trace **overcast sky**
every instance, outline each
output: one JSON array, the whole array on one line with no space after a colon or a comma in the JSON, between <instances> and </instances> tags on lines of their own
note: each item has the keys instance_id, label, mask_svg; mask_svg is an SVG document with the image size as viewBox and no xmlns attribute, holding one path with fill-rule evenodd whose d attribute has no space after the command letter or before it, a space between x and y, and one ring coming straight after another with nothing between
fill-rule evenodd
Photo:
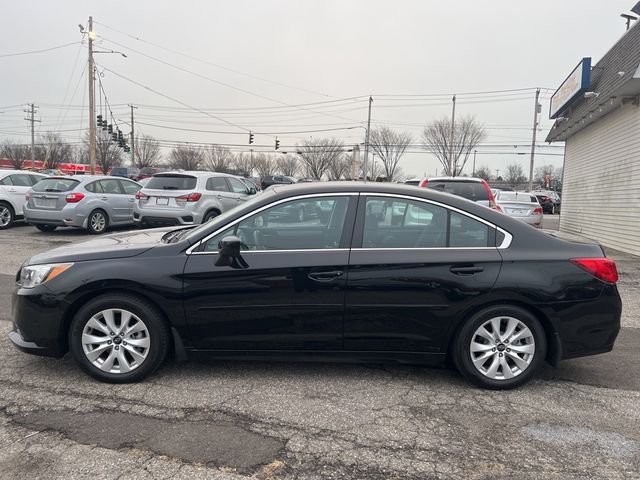
<instances>
[{"instance_id":1,"label":"overcast sky","mask_svg":"<svg viewBox=\"0 0 640 480\"><path fill-rule=\"evenodd\" d=\"M441 168L433 156L419 151L420 135L424 123L451 113L451 94L459 93L456 116L473 115L486 126L489 136L478 150L477 166L486 165L494 171L516 161L528 170L535 87L542 87L543 115L538 140L542 144L551 123L548 119L549 97L582 57L592 56L594 63L624 34L624 21L618 15L633 6L634 1L568 0L543 0L525 3L511 0L391 1L353 0L309 1L108 1L2 1L2 41L0 45L0 139L29 140L29 127L22 112L23 105L34 101L39 107L37 131L55 130L72 142L81 140L87 127L86 46L77 24L87 25L88 16L93 14L97 50L118 50L128 55L96 54L100 77L117 122L129 133L127 104L136 104L136 130L170 143L182 141L236 144L234 151L248 151L246 128L257 132L255 150L273 151L274 136L269 132L303 132L278 134L284 151L307 137L335 136L349 145L363 142L363 128L353 128L366 123L368 94L373 96L372 122L412 132L416 146L410 148L400 164L408 176L434 175ZM540 147L535 165L562 163L562 147ZM78 43L44 53L19 56L4 55L54 47L74 42ZM341 128L346 130L305 132ZM509 92L471 94L504 90Z\"/></svg>"}]
</instances>

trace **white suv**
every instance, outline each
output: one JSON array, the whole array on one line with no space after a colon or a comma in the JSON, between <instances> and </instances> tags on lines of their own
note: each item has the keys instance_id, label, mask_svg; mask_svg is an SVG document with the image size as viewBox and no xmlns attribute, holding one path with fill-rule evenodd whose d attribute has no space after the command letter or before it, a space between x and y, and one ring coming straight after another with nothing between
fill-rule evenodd
<instances>
[{"instance_id":1,"label":"white suv","mask_svg":"<svg viewBox=\"0 0 640 480\"><path fill-rule=\"evenodd\" d=\"M0 170L0 229L5 229L11 227L15 219L23 217L23 208L25 204L25 196L30 188L47 176L33 172L17 170Z\"/></svg>"},{"instance_id":2,"label":"white suv","mask_svg":"<svg viewBox=\"0 0 640 480\"><path fill-rule=\"evenodd\" d=\"M153 175L149 181L136 195L133 213L133 221L142 226L181 225L187 225L203 223L232 208L243 203L251 195L257 193L255 188L249 186L235 176L221 173L189 171L177 171L173 172L164 172Z\"/></svg>"}]
</instances>

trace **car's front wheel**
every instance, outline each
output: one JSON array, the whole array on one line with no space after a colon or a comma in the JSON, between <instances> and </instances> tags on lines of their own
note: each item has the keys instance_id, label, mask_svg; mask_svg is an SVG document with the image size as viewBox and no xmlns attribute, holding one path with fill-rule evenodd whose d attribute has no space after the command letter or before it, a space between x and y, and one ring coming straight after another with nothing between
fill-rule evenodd
<instances>
[{"instance_id":1,"label":"car's front wheel","mask_svg":"<svg viewBox=\"0 0 640 480\"><path fill-rule=\"evenodd\" d=\"M466 378L483 387L494 389L507 389L514 388L529 381L546 357L546 338L544 330L537 318L524 309L513 306L494 306L477 313L464 324L455 338L453 348L453 359L457 367Z\"/></svg>"},{"instance_id":2,"label":"car's front wheel","mask_svg":"<svg viewBox=\"0 0 640 480\"><path fill-rule=\"evenodd\" d=\"M125 383L139 381L151 374L163 363L169 349L170 334L166 325L156 307L144 299L126 294L109 294L91 300L78 311L73 320L69 332L69 343L72 354L82 369L96 379L111 383Z\"/></svg>"}]
</instances>

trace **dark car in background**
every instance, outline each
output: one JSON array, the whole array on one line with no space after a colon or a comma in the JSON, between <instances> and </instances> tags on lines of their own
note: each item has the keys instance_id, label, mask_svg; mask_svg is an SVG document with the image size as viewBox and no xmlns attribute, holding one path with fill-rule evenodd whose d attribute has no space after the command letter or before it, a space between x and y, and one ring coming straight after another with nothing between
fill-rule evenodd
<instances>
[{"instance_id":1,"label":"dark car in background","mask_svg":"<svg viewBox=\"0 0 640 480\"><path fill-rule=\"evenodd\" d=\"M265 190L274 185L284 185L293 184L297 182L294 178L282 175L277 176L270 175L260 177L259 183L260 189Z\"/></svg>"},{"instance_id":2,"label":"dark car in background","mask_svg":"<svg viewBox=\"0 0 640 480\"><path fill-rule=\"evenodd\" d=\"M137 180L139 175L140 169L133 167L113 167L110 173L111 176L115 176L119 177L128 178L133 180Z\"/></svg>"},{"instance_id":3,"label":"dark car in background","mask_svg":"<svg viewBox=\"0 0 640 480\"><path fill-rule=\"evenodd\" d=\"M494 196L489 186L485 180L479 178L469 177L439 177L437 178L425 178L420 182L419 187L437 190L459 196L493 209L496 209Z\"/></svg>"},{"instance_id":4,"label":"dark car in background","mask_svg":"<svg viewBox=\"0 0 640 480\"><path fill-rule=\"evenodd\" d=\"M542 363L611 351L620 327L621 301L616 286L617 268L598 245L566 242L476 203L432 189L382 183L322 182L272 188L200 226L127 232L107 236L95 241L64 246L29 258L18 270L12 300L13 329L8 336L17 348L29 353L59 357L70 351L82 369L99 380L117 383L138 381L153 373L170 353L179 359L198 356L233 359L333 360L406 363L442 366L450 359L466 378L486 388L511 389L531 379ZM278 213L312 204L324 213L307 222L280 222ZM369 205L389 204L385 216ZM392 222L392 211L402 212L401 222Z\"/></svg>"},{"instance_id":5,"label":"dark car in background","mask_svg":"<svg viewBox=\"0 0 640 480\"><path fill-rule=\"evenodd\" d=\"M555 214L559 214L561 206L561 198L559 194L555 192L551 191L536 191L532 193L534 193L538 200L542 208L544 213Z\"/></svg>"}]
</instances>

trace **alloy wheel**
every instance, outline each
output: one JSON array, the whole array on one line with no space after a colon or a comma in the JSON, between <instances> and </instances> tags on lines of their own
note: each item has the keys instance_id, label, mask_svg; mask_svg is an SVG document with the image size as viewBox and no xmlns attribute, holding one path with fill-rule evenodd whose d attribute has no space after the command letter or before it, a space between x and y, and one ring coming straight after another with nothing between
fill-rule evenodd
<instances>
[{"instance_id":1,"label":"alloy wheel","mask_svg":"<svg viewBox=\"0 0 640 480\"><path fill-rule=\"evenodd\" d=\"M473 365L481 374L493 380L507 380L522 374L530 365L534 358L536 347L533 333L523 322L513 317L505 316L491 318L484 323L472 334L469 351Z\"/></svg>"},{"instance_id":2,"label":"alloy wheel","mask_svg":"<svg viewBox=\"0 0 640 480\"><path fill-rule=\"evenodd\" d=\"M12 214L8 207L4 206L0 206L0 227L5 227L9 225L11 223L12 219Z\"/></svg>"},{"instance_id":3,"label":"alloy wheel","mask_svg":"<svg viewBox=\"0 0 640 480\"><path fill-rule=\"evenodd\" d=\"M104 215L100 212L94 212L91 217L90 221L92 229L96 232L100 232L104 230L106 226L106 219Z\"/></svg>"},{"instance_id":4,"label":"alloy wheel","mask_svg":"<svg viewBox=\"0 0 640 480\"><path fill-rule=\"evenodd\" d=\"M144 322L136 315L125 309L112 308L100 311L91 317L84 327L81 342L83 351L88 360L101 371L114 374L122 374L127 373L141 366L149 353L151 342L149 331Z\"/></svg>"}]
</instances>

